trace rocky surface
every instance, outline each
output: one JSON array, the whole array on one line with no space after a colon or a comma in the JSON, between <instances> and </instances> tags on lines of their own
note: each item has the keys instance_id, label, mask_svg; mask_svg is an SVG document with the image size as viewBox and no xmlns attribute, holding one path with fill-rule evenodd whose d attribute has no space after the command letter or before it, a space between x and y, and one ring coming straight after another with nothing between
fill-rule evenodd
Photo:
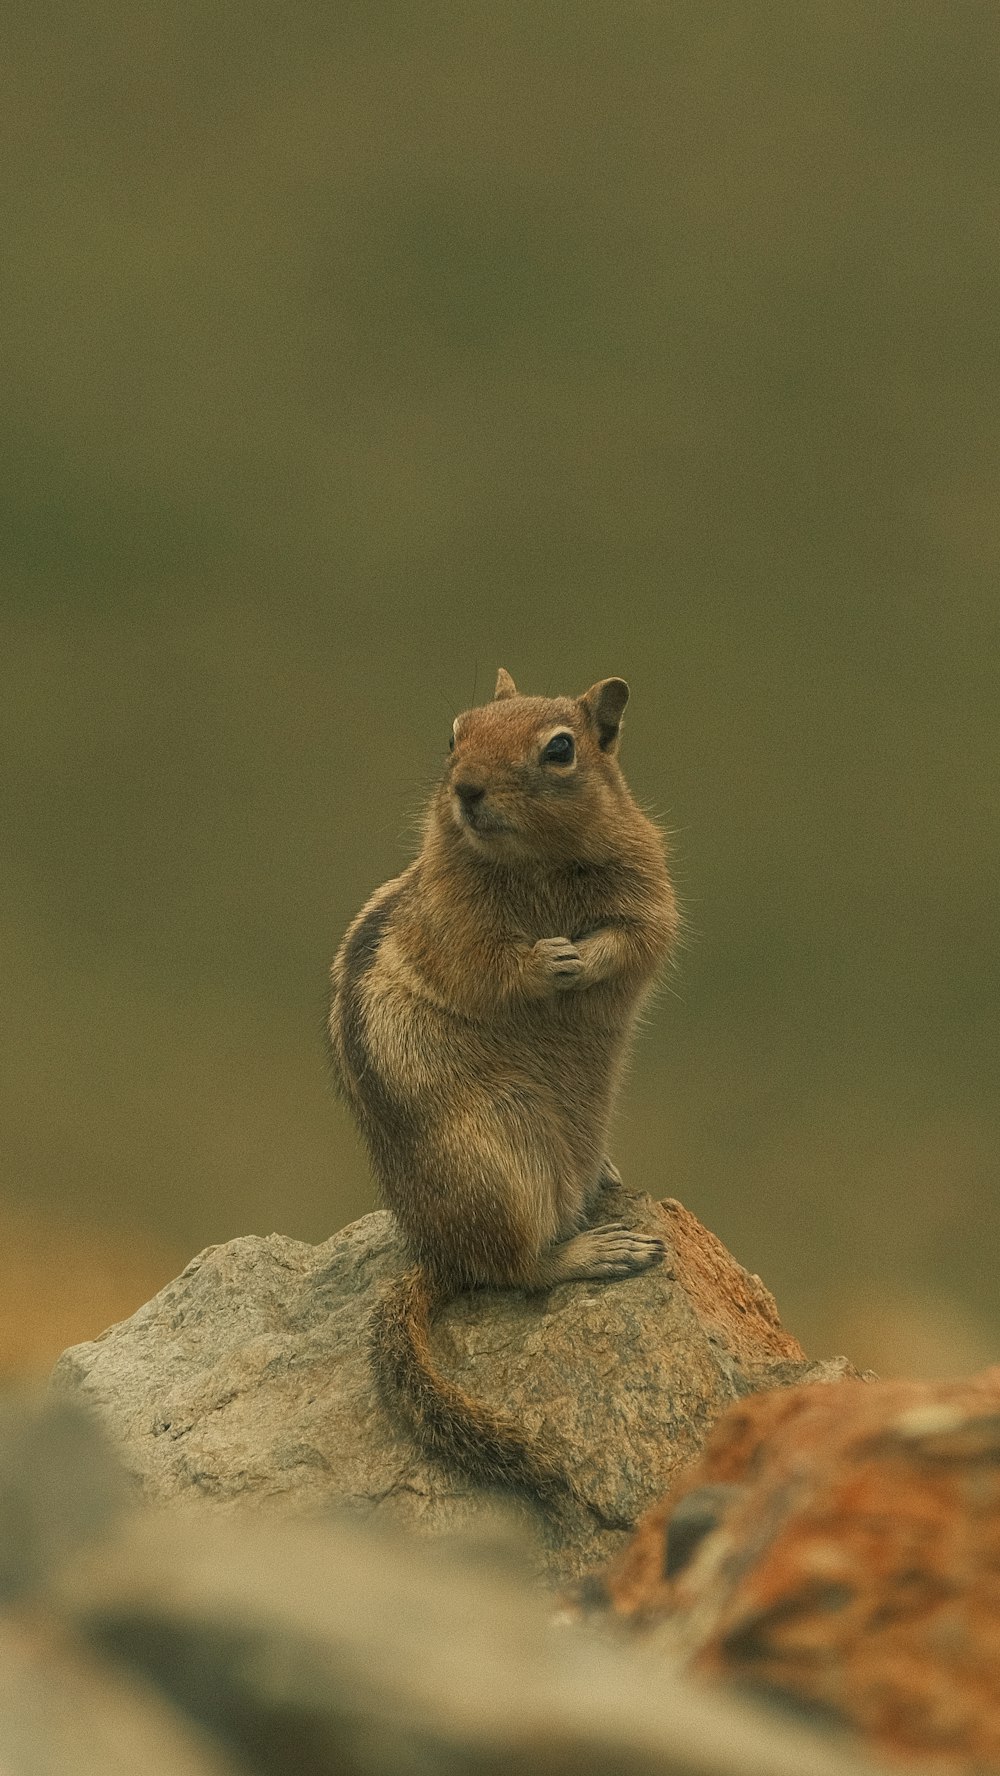
<instances>
[{"instance_id":1,"label":"rocky surface","mask_svg":"<svg viewBox=\"0 0 1000 1776\"><path fill-rule=\"evenodd\" d=\"M690 1668L711 1677L760 1687L848 1722L880 1756L938 1773L1000 1771L1000 1367L967 1380L936 1383L893 1381L828 1388L802 1387L745 1400L727 1412L714 1429L703 1456L667 1499L648 1513L633 1543L605 1577L605 1589L620 1614L667 1623L670 1648L682 1650Z\"/></svg>"},{"instance_id":2,"label":"rocky surface","mask_svg":"<svg viewBox=\"0 0 1000 1776\"><path fill-rule=\"evenodd\" d=\"M617 1645L554 1619L551 1602L531 1578L514 1529L487 1540L426 1539L331 1516L292 1521L264 1511L121 1510L119 1485L98 1434L61 1406L41 1414L14 1407L0 1420L0 1562L12 1581L0 1612L0 1770L7 1776L423 1776L748 1776L862 1776L856 1761L827 1736L771 1716L745 1701L715 1694L635 1646ZM62 1499L81 1498L68 1534L46 1463L61 1463ZM31 1516L32 1560L18 1559L18 1520L36 1490Z\"/></svg>"},{"instance_id":3,"label":"rocky surface","mask_svg":"<svg viewBox=\"0 0 1000 1776\"><path fill-rule=\"evenodd\" d=\"M371 1214L316 1248L278 1235L238 1239L205 1252L131 1319L63 1355L52 1378L55 1392L95 1408L144 1499L196 1501L225 1510L247 1503L277 1505L297 1513L334 1505L435 1531L455 1527L480 1509L466 1482L424 1459L373 1391L366 1353L366 1322L377 1291L407 1263L391 1215ZM681 1204L626 1196L606 1204L607 1213L667 1236L667 1263L625 1282L563 1285L539 1296L484 1291L452 1301L434 1327L440 1366L467 1390L559 1441L583 1499L540 1525L542 1568L556 1582L575 1578L623 1546L642 1511L700 1451L707 1431L728 1404L753 1390L789 1383L811 1372L797 1341L781 1327L773 1298Z\"/></svg>"}]
</instances>

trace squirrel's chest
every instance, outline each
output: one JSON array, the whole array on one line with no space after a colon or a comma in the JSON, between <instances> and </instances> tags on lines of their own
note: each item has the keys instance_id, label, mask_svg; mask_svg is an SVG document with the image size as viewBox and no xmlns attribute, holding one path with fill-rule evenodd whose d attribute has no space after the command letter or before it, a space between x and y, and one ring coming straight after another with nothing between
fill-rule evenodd
<instances>
[{"instance_id":1,"label":"squirrel's chest","mask_svg":"<svg viewBox=\"0 0 1000 1776\"><path fill-rule=\"evenodd\" d=\"M612 894L587 878L568 877L551 886L542 878L517 901L499 909L484 909L484 914L490 922L531 940L561 936L576 937L615 916L616 902Z\"/></svg>"}]
</instances>

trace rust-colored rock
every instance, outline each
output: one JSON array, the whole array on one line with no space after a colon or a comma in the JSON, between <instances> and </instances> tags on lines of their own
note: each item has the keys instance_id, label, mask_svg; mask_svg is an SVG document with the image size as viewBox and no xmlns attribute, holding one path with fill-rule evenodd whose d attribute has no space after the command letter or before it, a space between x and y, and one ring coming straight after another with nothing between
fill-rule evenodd
<instances>
[{"instance_id":1,"label":"rust-colored rock","mask_svg":"<svg viewBox=\"0 0 1000 1776\"><path fill-rule=\"evenodd\" d=\"M776 1302L757 1274L750 1274L737 1263L722 1242L676 1199L667 1198L659 1206L667 1221L674 1257L674 1267L701 1322L712 1329L741 1363L751 1368L759 1364L764 1349L769 1361L803 1362L805 1354L798 1340L782 1327Z\"/></svg>"},{"instance_id":2,"label":"rust-colored rock","mask_svg":"<svg viewBox=\"0 0 1000 1776\"><path fill-rule=\"evenodd\" d=\"M745 1399L729 1409L715 1426L702 1456L671 1495L647 1514L633 1542L606 1576L607 1588L618 1610L628 1614L668 1612L691 1667L703 1675L738 1680L831 1711L861 1733L872 1749L896 1761L942 1772L1000 1771L1000 1367L967 1380L941 1383L885 1382L799 1387Z\"/></svg>"}]
</instances>

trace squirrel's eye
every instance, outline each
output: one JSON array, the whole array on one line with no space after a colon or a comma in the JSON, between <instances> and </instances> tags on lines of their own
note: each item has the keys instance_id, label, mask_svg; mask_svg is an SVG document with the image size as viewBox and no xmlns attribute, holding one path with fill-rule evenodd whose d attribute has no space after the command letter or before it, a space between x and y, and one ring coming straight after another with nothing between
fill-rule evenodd
<instances>
[{"instance_id":1,"label":"squirrel's eye","mask_svg":"<svg viewBox=\"0 0 1000 1776\"><path fill-rule=\"evenodd\" d=\"M449 737L448 748L450 752L454 750L455 742L455 736L453 731Z\"/></svg>"},{"instance_id":2,"label":"squirrel's eye","mask_svg":"<svg viewBox=\"0 0 1000 1776\"><path fill-rule=\"evenodd\" d=\"M565 765L571 763L574 757L574 741L572 735L564 732L554 735L547 744L542 753L542 761L548 763L555 763Z\"/></svg>"}]
</instances>

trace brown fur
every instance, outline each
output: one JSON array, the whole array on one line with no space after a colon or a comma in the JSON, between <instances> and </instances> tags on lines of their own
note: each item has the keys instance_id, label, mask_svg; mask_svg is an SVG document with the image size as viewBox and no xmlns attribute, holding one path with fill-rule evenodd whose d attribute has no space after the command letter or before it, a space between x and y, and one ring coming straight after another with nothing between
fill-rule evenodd
<instances>
[{"instance_id":1,"label":"brown fur","mask_svg":"<svg viewBox=\"0 0 1000 1776\"><path fill-rule=\"evenodd\" d=\"M625 1047L642 997L675 937L678 919L660 832L634 804L615 757L627 687L619 678L602 681L579 699L524 697L501 669L493 702L457 718L451 759L429 808L421 851L403 875L379 889L352 924L334 962L330 1033L340 1083L368 1146L383 1198L396 1215L418 1266L387 1294L373 1318L371 1352L379 1383L404 1411L420 1445L483 1482L522 1486L544 1496L572 1485L549 1453L446 1381L434 1367L427 1330L434 1306L447 1296L480 1286L538 1289L569 1279L624 1277L660 1260L663 1243L620 1226L586 1227L601 1188L618 1177L602 1154ZM541 758L554 733L572 735L573 762Z\"/></svg>"}]
</instances>

